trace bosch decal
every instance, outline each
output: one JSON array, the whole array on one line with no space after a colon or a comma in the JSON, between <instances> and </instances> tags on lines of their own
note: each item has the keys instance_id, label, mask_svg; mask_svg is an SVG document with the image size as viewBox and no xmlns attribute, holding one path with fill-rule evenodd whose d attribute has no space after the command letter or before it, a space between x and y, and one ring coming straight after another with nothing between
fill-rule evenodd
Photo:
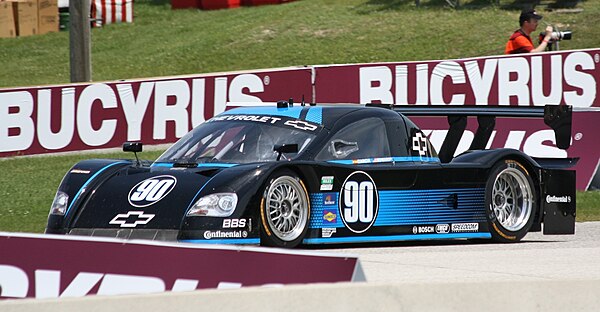
<instances>
[{"instance_id":1,"label":"bosch decal","mask_svg":"<svg viewBox=\"0 0 600 312\"><path fill-rule=\"evenodd\" d=\"M426 234L435 233L435 226L414 226L413 229L413 234Z\"/></svg>"},{"instance_id":2,"label":"bosch decal","mask_svg":"<svg viewBox=\"0 0 600 312\"><path fill-rule=\"evenodd\" d=\"M349 230L355 233L362 233L366 231L373 225L378 213L379 201L377 189L374 181L366 172L360 171L356 171L347 177L342 186L342 190L338 201L340 214L345 225Z\"/></svg>"},{"instance_id":3,"label":"bosch decal","mask_svg":"<svg viewBox=\"0 0 600 312\"><path fill-rule=\"evenodd\" d=\"M117 214L108 224L118 225L125 228L134 228L138 225L143 225L147 224L154 218L155 214L146 214L142 211L130 211L125 214Z\"/></svg>"},{"instance_id":4,"label":"bosch decal","mask_svg":"<svg viewBox=\"0 0 600 312\"><path fill-rule=\"evenodd\" d=\"M131 205L135 207L141 208L149 206L159 201L169 194L175 187L177 180L174 176L166 175L149 178L140 182L133 187L129 193L128 200Z\"/></svg>"}]
</instances>

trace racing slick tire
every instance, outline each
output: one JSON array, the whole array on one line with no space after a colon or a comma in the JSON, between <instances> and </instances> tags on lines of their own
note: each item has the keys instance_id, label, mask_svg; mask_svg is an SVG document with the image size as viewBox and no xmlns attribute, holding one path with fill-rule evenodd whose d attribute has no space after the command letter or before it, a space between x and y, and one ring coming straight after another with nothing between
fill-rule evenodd
<instances>
[{"instance_id":1,"label":"racing slick tire","mask_svg":"<svg viewBox=\"0 0 600 312\"><path fill-rule=\"evenodd\" d=\"M504 160L495 164L487 181L485 194L486 214L490 232L492 236L492 241L505 243L516 242L520 241L527 233L532 226L537 207L535 200L535 190L533 182L526 168L520 162L513 160Z\"/></svg>"},{"instance_id":2,"label":"racing slick tire","mask_svg":"<svg viewBox=\"0 0 600 312\"><path fill-rule=\"evenodd\" d=\"M294 248L300 244L308 231L310 216L310 203L307 190L301 179L294 172L287 170L282 170L271 176L262 196L260 208L261 220L261 245L286 248Z\"/></svg>"}]
</instances>

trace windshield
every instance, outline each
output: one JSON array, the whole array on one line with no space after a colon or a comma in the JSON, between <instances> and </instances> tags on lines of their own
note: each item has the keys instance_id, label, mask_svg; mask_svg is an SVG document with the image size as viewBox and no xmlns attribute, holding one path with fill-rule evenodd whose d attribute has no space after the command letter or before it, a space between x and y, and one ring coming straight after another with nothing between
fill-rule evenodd
<instances>
[{"instance_id":1,"label":"windshield","mask_svg":"<svg viewBox=\"0 0 600 312\"><path fill-rule=\"evenodd\" d=\"M274 145L291 144L297 144L299 152L295 154L283 154L281 159L293 159L299 154L312 142L318 131L309 131L299 130L289 126L283 126L247 121L209 121L197 127L183 137L163 154L156 162L181 163L181 162L198 163L218 162L223 163L248 163L255 162L276 161L278 153L273 151Z\"/></svg>"}]
</instances>

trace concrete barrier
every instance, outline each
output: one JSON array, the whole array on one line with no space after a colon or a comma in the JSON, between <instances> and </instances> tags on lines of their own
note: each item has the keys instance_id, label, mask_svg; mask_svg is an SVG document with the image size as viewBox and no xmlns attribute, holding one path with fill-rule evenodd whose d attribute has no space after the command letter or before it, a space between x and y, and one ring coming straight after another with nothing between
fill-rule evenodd
<instances>
[{"instance_id":1,"label":"concrete barrier","mask_svg":"<svg viewBox=\"0 0 600 312\"><path fill-rule=\"evenodd\" d=\"M40 312L51 311L72 312L87 311L91 312L102 311L183 311L187 310L202 311L333 311L503 311L597 311L600 304L600 280L573 280L566 281L475 283L397 284L357 283L315 284L287 286L279 288L263 288L257 287L232 290L205 290L182 293L164 293L151 295L71 298L67 299L27 299L0 302L0 311L7 312L33 311Z\"/></svg>"}]
</instances>

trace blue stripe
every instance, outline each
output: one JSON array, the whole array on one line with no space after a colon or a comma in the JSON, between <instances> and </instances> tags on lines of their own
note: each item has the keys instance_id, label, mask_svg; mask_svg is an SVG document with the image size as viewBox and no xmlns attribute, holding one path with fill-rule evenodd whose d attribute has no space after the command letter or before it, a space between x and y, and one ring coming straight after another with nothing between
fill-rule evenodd
<instances>
[{"instance_id":1,"label":"blue stripe","mask_svg":"<svg viewBox=\"0 0 600 312\"><path fill-rule=\"evenodd\" d=\"M89 178L79 190L73 198L70 205L65 213L64 217L66 217L71 209L73 205L77 200L80 195L84 192L89 184L94 179L100 174L107 169L113 166L121 164L125 164L129 162L118 162L107 165L99 170Z\"/></svg>"},{"instance_id":2,"label":"blue stripe","mask_svg":"<svg viewBox=\"0 0 600 312\"><path fill-rule=\"evenodd\" d=\"M424 157L413 156L409 157L390 157L374 158L370 158L354 160L332 160L326 161L330 163L343 164L350 164L348 165L357 164L369 164L378 163L401 162L434 162L438 163L440 161L438 157ZM381 160L388 158L391 160L385 161Z\"/></svg>"},{"instance_id":3,"label":"blue stripe","mask_svg":"<svg viewBox=\"0 0 600 312\"><path fill-rule=\"evenodd\" d=\"M430 234L402 235L380 236L367 236L345 237L319 238L307 238L303 240L303 243L310 244L322 244L345 243L377 242L403 241L422 240L449 239L459 239L482 238L487 239L491 238L491 233L450 233L448 234Z\"/></svg>"},{"instance_id":4,"label":"blue stripe","mask_svg":"<svg viewBox=\"0 0 600 312\"><path fill-rule=\"evenodd\" d=\"M180 240L179 242L195 243L206 244L259 244L261 239L257 238L248 238L246 239L216 239L206 240L202 239Z\"/></svg>"},{"instance_id":5,"label":"blue stripe","mask_svg":"<svg viewBox=\"0 0 600 312\"><path fill-rule=\"evenodd\" d=\"M259 115L278 116L299 119L303 107L291 107L287 108L267 107L240 107L233 109L229 110L222 113L219 115L248 115L250 114L255 115Z\"/></svg>"},{"instance_id":6,"label":"blue stripe","mask_svg":"<svg viewBox=\"0 0 600 312\"><path fill-rule=\"evenodd\" d=\"M187 216L188 213L191 208L195 203L197 200L197 198L198 196L205 187L205 186L211 182L211 180L215 178L215 176L213 176L207 181L202 186L198 191L193 198L193 199L188 206L188 207L185 212L184 217Z\"/></svg>"},{"instance_id":7,"label":"blue stripe","mask_svg":"<svg viewBox=\"0 0 600 312\"><path fill-rule=\"evenodd\" d=\"M322 107L310 107L307 113L306 117L306 121L312 122L315 123L322 124Z\"/></svg>"},{"instance_id":8,"label":"blue stripe","mask_svg":"<svg viewBox=\"0 0 600 312\"><path fill-rule=\"evenodd\" d=\"M424 224L457 223L486 222L485 209L485 188L468 188L458 189L407 190L383 190L378 192L379 198L379 210L373 226L394 226ZM311 209L309 228L339 228L344 226L337 201L340 197L340 192L328 192L324 193L310 193ZM444 203L448 197L455 194L458 196L457 208L451 207ZM325 194L332 194L335 198L336 205L325 205L324 200ZM335 219L331 221L326 220L324 214L328 211L335 215Z\"/></svg>"},{"instance_id":9,"label":"blue stripe","mask_svg":"<svg viewBox=\"0 0 600 312\"><path fill-rule=\"evenodd\" d=\"M196 166L199 168L206 167L212 167L227 168L236 166L239 164L229 163L200 163ZM165 167L170 168L174 167L174 163L166 163L160 162L162 163L154 163L150 166L153 167Z\"/></svg>"}]
</instances>

